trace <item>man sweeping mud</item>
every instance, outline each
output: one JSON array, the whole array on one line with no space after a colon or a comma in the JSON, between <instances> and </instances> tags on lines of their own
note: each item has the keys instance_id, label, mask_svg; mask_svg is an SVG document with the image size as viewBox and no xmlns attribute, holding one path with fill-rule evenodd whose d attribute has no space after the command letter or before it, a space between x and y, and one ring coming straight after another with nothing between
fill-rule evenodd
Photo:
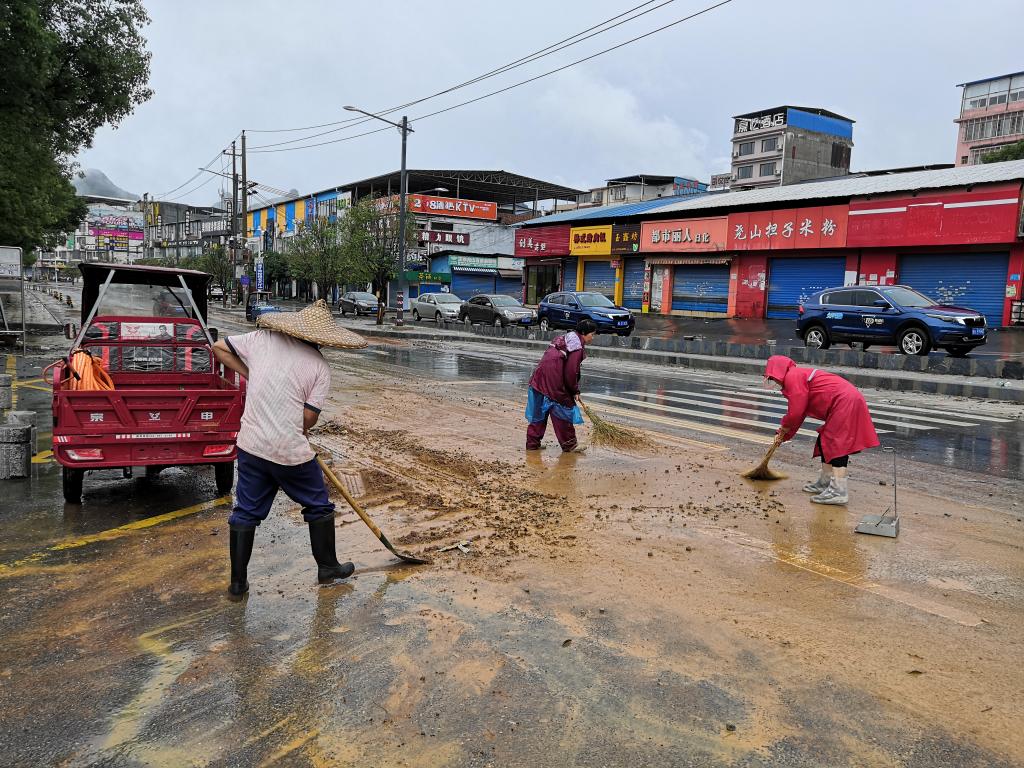
<instances>
[{"instance_id":1,"label":"man sweeping mud","mask_svg":"<svg viewBox=\"0 0 1024 768\"><path fill-rule=\"evenodd\" d=\"M596 333L596 325L591 319L583 319L578 324L576 330L555 338L546 351L530 379L526 415L528 423L526 447L527 451L540 450L549 416L559 444L563 451L568 452L585 450L578 445L574 424L575 401L580 397L581 364L586 358L586 345L592 342Z\"/></svg>"},{"instance_id":2,"label":"man sweeping mud","mask_svg":"<svg viewBox=\"0 0 1024 768\"><path fill-rule=\"evenodd\" d=\"M802 490L813 494L811 502L828 505L845 505L849 501L847 479L849 456L866 449L878 446L879 442L865 399L856 387L840 376L815 369L798 367L792 359L784 356L773 356L766 362L765 379L780 387L788 402L788 409L778 432L785 442L793 438L807 417L823 420L812 455L821 457L821 469L818 479L805 485Z\"/></svg>"},{"instance_id":3,"label":"man sweeping mud","mask_svg":"<svg viewBox=\"0 0 1024 768\"><path fill-rule=\"evenodd\" d=\"M229 593L237 597L248 591L247 566L252 552L256 528L267 517L279 488L303 510L320 583L347 577L355 571L352 562L338 563L335 546L334 505L329 499L325 481L305 434L316 424L330 390L330 370L319 347L362 348L367 343L356 334L336 326L327 304L321 300L297 313L272 313L259 317L260 330L216 341L213 349L218 362L248 378L246 400L237 441L238 455L238 477L233 511L229 519L231 574Z\"/></svg>"}]
</instances>

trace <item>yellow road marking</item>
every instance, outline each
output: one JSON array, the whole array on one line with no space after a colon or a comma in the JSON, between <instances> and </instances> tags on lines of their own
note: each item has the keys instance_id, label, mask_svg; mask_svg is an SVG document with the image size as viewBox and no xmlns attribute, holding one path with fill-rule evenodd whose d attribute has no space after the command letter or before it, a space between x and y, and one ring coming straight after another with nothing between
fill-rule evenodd
<instances>
[{"instance_id":1,"label":"yellow road marking","mask_svg":"<svg viewBox=\"0 0 1024 768\"><path fill-rule=\"evenodd\" d=\"M52 463L54 461L52 449L40 452L30 460L34 464Z\"/></svg>"},{"instance_id":2,"label":"yellow road marking","mask_svg":"<svg viewBox=\"0 0 1024 768\"><path fill-rule=\"evenodd\" d=\"M230 503L231 496L227 495L217 499L190 506L152 517L130 523L90 535L63 541L13 562L0 564L0 576L5 575L16 569L39 562L52 553L83 547L99 542L117 539L136 531L145 529L201 512L217 508Z\"/></svg>"},{"instance_id":3,"label":"yellow road marking","mask_svg":"<svg viewBox=\"0 0 1024 768\"><path fill-rule=\"evenodd\" d=\"M16 378L16 357L8 353L5 366L5 373L11 375L12 379ZM15 410L17 406L17 393L14 387L12 387L12 394L11 409Z\"/></svg>"},{"instance_id":4,"label":"yellow road marking","mask_svg":"<svg viewBox=\"0 0 1024 768\"><path fill-rule=\"evenodd\" d=\"M13 387L18 387L42 383L45 381L43 378L36 378L32 379L29 379L17 381L17 380L13 382Z\"/></svg>"},{"instance_id":5,"label":"yellow road marking","mask_svg":"<svg viewBox=\"0 0 1024 768\"><path fill-rule=\"evenodd\" d=\"M30 383L24 383L20 384L15 384L15 387L21 387L35 390L43 392L48 394L52 393L52 388Z\"/></svg>"}]
</instances>

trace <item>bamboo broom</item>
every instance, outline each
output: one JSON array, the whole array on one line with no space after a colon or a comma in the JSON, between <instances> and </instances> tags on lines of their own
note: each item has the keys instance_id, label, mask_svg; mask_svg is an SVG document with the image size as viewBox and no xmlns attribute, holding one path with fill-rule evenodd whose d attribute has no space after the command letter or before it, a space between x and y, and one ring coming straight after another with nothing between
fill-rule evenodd
<instances>
[{"instance_id":1,"label":"bamboo broom","mask_svg":"<svg viewBox=\"0 0 1024 768\"><path fill-rule=\"evenodd\" d=\"M641 435L631 430L609 423L597 415L585 404L580 400L580 404L584 412L591 423L591 442L595 445L603 445L620 448L638 448L645 444Z\"/></svg>"},{"instance_id":2,"label":"bamboo broom","mask_svg":"<svg viewBox=\"0 0 1024 768\"><path fill-rule=\"evenodd\" d=\"M748 479L770 481L785 479L788 475L769 469L768 464L773 455L782 442L782 435L777 435L771 446L770 446L761 462L754 468L742 474L742 476Z\"/></svg>"}]
</instances>

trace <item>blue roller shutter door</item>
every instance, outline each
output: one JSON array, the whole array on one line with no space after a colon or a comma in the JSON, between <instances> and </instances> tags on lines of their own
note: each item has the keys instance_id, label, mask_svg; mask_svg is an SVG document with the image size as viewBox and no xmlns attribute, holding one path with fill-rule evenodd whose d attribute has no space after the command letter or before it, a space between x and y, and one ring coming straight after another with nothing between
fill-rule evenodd
<instances>
[{"instance_id":1,"label":"blue roller shutter door","mask_svg":"<svg viewBox=\"0 0 1024 768\"><path fill-rule=\"evenodd\" d=\"M678 311L705 312L726 314L728 310L729 282L729 264L721 265L676 265L673 270L672 309Z\"/></svg>"},{"instance_id":2,"label":"blue roller shutter door","mask_svg":"<svg viewBox=\"0 0 1024 768\"><path fill-rule=\"evenodd\" d=\"M584 286L582 290L599 292L614 301L615 277L616 270L611 267L610 261L587 261L584 265Z\"/></svg>"},{"instance_id":3,"label":"blue roller shutter door","mask_svg":"<svg viewBox=\"0 0 1024 768\"><path fill-rule=\"evenodd\" d=\"M441 292L442 288L442 284L420 284L420 296L429 293L436 293Z\"/></svg>"},{"instance_id":4,"label":"blue roller shutter door","mask_svg":"<svg viewBox=\"0 0 1024 768\"><path fill-rule=\"evenodd\" d=\"M624 275L624 285L623 302L624 306L630 309L640 310L642 305L645 264L643 257L625 258Z\"/></svg>"},{"instance_id":5,"label":"blue roller shutter door","mask_svg":"<svg viewBox=\"0 0 1024 768\"><path fill-rule=\"evenodd\" d=\"M577 283L577 274L578 258L564 259L563 274L563 291L573 291L577 290L576 281Z\"/></svg>"},{"instance_id":6,"label":"blue roller shutter door","mask_svg":"<svg viewBox=\"0 0 1024 768\"><path fill-rule=\"evenodd\" d=\"M844 285L846 260L844 256L818 258L798 258L790 257L770 258L769 263L769 275L766 317L774 319L789 319L796 320L798 316L798 307L818 291Z\"/></svg>"},{"instance_id":7,"label":"blue roller shutter door","mask_svg":"<svg viewBox=\"0 0 1024 768\"><path fill-rule=\"evenodd\" d=\"M495 293L511 296L521 300L522 297L522 283L521 278L517 278L501 277L500 275L496 278L495 285Z\"/></svg>"},{"instance_id":8,"label":"blue roller shutter door","mask_svg":"<svg viewBox=\"0 0 1024 768\"><path fill-rule=\"evenodd\" d=\"M465 300L479 294L492 294L494 290L494 273L483 274L452 271L452 292Z\"/></svg>"},{"instance_id":9,"label":"blue roller shutter door","mask_svg":"<svg viewBox=\"0 0 1024 768\"><path fill-rule=\"evenodd\" d=\"M988 325L997 327L1002 325L1006 281L1008 274L1008 253L967 253L934 255L920 254L901 256L899 263L898 283L911 287L939 303L973 309L984 314Z\"/></svg>"}]
</instances>

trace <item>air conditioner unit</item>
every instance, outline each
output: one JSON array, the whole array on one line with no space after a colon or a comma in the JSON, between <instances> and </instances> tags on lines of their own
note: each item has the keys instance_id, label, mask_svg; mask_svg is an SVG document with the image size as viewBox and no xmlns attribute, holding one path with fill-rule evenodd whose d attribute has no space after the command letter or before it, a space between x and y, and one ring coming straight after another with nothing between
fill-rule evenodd
<instances>
[{"instance_id":1,"label":"air conditioner unit","mask_svg":"<svg viewBox=\"0 0 1024 768\"><path fill-rule=\"evenodd\" d=\"M782 171L780 170L776 170L774 175L778 177L781 177L782 173Z\"/></svg>"},{"instance_id":2,"label":"air conditioner unit","mask_svg":"<svg viewBox=\"0 0 1024 768\"><path fill-rule=\"evenodd\" d=\"M732 154L733 157L735 158L740 156L738 148L734 148Z\"/></svg>"},{"instance_id":3,"label":"air conditioner unit","mask_svg":"<svg viewBox=\"0 0 1024 768\"><path fill-rule=\"evenodd\" d=\"M737 181L738 180L736 175L735 174L731 174L733 175L730 175L730 181L733 182Z\"/></svg>"}]
</instances>

